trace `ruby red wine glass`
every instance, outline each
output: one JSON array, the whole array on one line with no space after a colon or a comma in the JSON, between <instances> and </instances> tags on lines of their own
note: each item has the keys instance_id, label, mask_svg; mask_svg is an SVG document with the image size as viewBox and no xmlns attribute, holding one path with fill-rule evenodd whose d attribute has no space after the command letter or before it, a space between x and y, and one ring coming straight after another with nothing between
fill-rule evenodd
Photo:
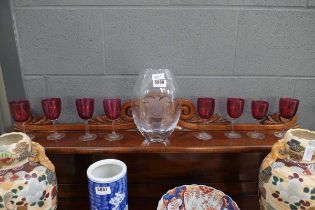
<instances>
[{"instance_id":1,"label":"ruby red wine glass","mask_svg":"<svg viewBox=\"0 0 315 210\"><path fill-rule=\"evenodd\" d=\"M251 132L248 132L247 134L250 138L259 139L264 139L265 137L264 133L258 132L259 121L265 118L268 111L269 104L267 101L259 100L253 100L251 103L251 112L254 119L255 117L256 121L256 127L255 131Z\"/></svg>"},{"instance_id":2,"label":"ruby red wine glass","mask_svg":"<svg viewBox=\"0 0 315 210\"><path fill-rule=\"evenodd\" d=\"M298 99L290 98L280 98L279 103L279 110L280 116L288 120L292 119L295 115L298 109L299 105L299 101ZM279 138L283 138L285 134L286 127L286 123L285 122L283 128L281 132L275 132L274 135Z\"/></svg>"},{"instance_id":3,"label":"ruby red wine glass","mask_svg":"<svg viewBox=\"0 0 315 210\"><path fill-rule=\"evenodd\" d=\"M77 99L76 100L76 106L79 117L84 120L85 124L85 133L86 134L79 136L79 140L86 141L91 141L96 139L97 135L95 134L91 134L89 131L89 127L88 120L93 116L94 112L94 99L90 98L79 98Z\"/></svg>"},{"instance_id":4,"label":"ruby red wine glass","mask_svg":"<svg viewBox=\"0 0 315 210\"><path fill-rule=\"evenodd\" d=\"M41 101L43 111L45 115L48 119L52 121L54 128L54 132L46 137L49 140L56 140L64 138L65 135L66 134L57 132L56 122L59 117L61 113L61 99L59 98L49 98Z\"/></svg>"},{"instance_id":5,"label":"ruby red wine glass","mask_svg":"<svg viewBox=\"0 0 315 210\"><path fill-rule=\"evenodd\" d=\"M205 122L213 115L215 106L215 99L206 97L202 97L197 99L197 110L199 117L205 121ZM201 132L197 133L196 133L195 137L198 139L203 140L208 140L212 139L212 136L204 131Z\"/></svg>"},{"instance_id":6,"label":"ruby red wine glass","mask_svg":"<svg viewBox=\"0 0 315 210\"><path fill-rule=\"evenodd\" d=\"M231 119L231 131L225 133L225 136L229 138L241 138L241 134L234 131L234 121L242 115L244 107L245 100L242 98L228 98L227 101L227 112Z\"/></svg>"},{"instance_id":7,"label":"ruby red wine glass","mask_svg":"<svg viewBox=\"0 0 315 210\"><path fill-rule=\"evenodd\" d=\"M30 111L30 104L28 100L20 100L16 101L13 101L9 102L10 112L11 110L11 115L15 122L22 123L22 131L26 134L25 122L29 119L31 114ZM31 139L35 138L35 136L31 134L27 134L30 138Z\"/></svg>"},{"instance_id":8,"label":"ruby red wine glass","mask_svg":"<svg viewBox=\"0 0 315 210\"><path fill-rule=\"evenodd\" d=\"M113 141L121 140L123 137L123 135L119 133L115 132L114 126L115 120L117 120L120 115L121 107L121 99L115 98L111 98L109 99L104 99L103 102L103 107L107 118L112 121L112 132L106 135L105 138L106 140Z\"/></svg>"}]
</instances>

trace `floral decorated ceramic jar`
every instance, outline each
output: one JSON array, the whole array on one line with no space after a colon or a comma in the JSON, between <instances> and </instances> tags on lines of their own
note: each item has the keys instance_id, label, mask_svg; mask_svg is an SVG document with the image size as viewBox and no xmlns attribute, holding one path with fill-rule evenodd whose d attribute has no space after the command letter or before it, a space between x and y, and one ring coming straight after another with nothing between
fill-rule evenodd
<instances>
[{"instance_id":1,"label":"floral decorated ceramic jar","mask_svg":"<svg viewBox=\"0 0 315 210\"><path fill-rule=\"evenodd\" d=\"M36 142L32 142L28 136L23 133L14 132L6 134L0 136L0 209L13 210L53 210L57 209L57 184L54 166L46 156L44 148Z\"/></svg>"},{"instance_id":2,"label":"floral decorated ceramic jar","mask_svg":"<svg viewBox=\"0 0 315 210\"><path fill-rule=\"evenodd\" d=\"M260 206L262 210L311 210L315 210L315 141L315 132L303 129L291 129L286 134L284 138L273 145L271 153L265 158L260 168L259 181L259 194Z\"/></svg>"}]
</instances>

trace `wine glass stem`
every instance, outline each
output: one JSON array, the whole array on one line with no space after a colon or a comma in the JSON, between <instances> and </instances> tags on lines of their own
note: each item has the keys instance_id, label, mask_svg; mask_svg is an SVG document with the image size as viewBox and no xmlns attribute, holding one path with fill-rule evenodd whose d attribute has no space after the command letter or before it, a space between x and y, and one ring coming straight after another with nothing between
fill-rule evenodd
<instances>
[{"instance_id":1,"label":"wine glass stem","mask_svg":"<svg viewBox=\"0 0 315 210\"><path fill-rule=\"evenodd\" d=\"M115 135L116 135L116 133L114 127L114 120L112 120L112 134Z\"/></svg>"},{"instance_id":2,"label":"wine glass stem","mask_svg":"<svg viewBox=\"0 0 315 210\"><path fill-rule=\"evenodd\" d=\"M281 134L282 135L284 135L286 128L287 127L285 121L282 129Z\"/></svg>"},{"instance_id":3,"label":"wine glass stem","mask_svg":"<svg viewBox=\"0 0 315 210\"><path fill-rule=\"evenodd\" d=\"M204 121L204 124L207 124L207 119L202 120ZM201 133L206 133L206 131L204 130L202 130Z\"/></svg>"},{"instance_id":4,"label":"wine glass stem","mask_svg":"<svg viewBox=\"0 0 315 210\"><path fill-rule=\"evenodd\" d=\"M231 122L231 133L234 133L234 119L232 117Z\"/></svg>"},{"instance_id":5,"label":"wine glass stem","mask_svg":"<svg viewBox=\"0 0 315 210\"><path fill-rule=\"evenodd\" d=\"M26 133L26 131L25 122L23 122L22 125L22 129L23 133L27 134Z\"/></svg>"},{"instance_id":6,"label":"wine glass stem","mask_svg":"<svg viewBox=\"0 0 315 210\"><path fill-rule=\"evenodd\" d=\"M258 132L259 120L256 120L256 125L254 133L257 134Z\"/></svg>"},{"instance_id":7,"label":"wine glass stem","mask_svg":"<svg viewBox=\"0 0 315 210\"><path fill-rule=\"evenodd\" d=\"M89 127L88 120L85 120L85 135L88 136L89 134Z\"/></svg>"},{"instance_id":8,"label":"wine glass stem","mask_svg":"<svg viewBox=\"0 0 315 210\"><path fill-rule=\"evenodd\" d=\"M56 121L58 120L52 120L54 132L55 134L59 133L57 131Z\"/></svg>"}]
</instances>

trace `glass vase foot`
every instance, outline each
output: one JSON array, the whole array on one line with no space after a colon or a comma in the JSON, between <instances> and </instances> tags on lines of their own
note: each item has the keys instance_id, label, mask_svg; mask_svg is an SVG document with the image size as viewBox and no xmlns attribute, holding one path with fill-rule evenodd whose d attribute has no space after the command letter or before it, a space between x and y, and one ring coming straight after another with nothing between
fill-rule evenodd
<instances>
[{"instance_id":1,"label":"glass vase foot","mask_svg":"<svg viewBox=\"0 0 315 210\"><path fill-rule=\"evenodd\" d=\"M86 134L79 136L79 140L84 141L92 141L96 139L97 137L97 135L96 134L92 134L88 133L90 134Z\"/></svg>"},{"instance_id":2,"label":"glass vase foot","mask_svg":"<svg viewBox=\"0 0 315 210\"><path fill-rule=\"evenodd\" d=\"M170 144L170 143L168 139L162 141L158 141L154 142L147 139L144 139L144 140L141 145L144 146L152 146L157 145L162 146L160 145L165 146L166 146Z\"/></svg>"},{"instance_id":3,"label":"glass vase foot","mask_svg":"<svg viewBox=\"0 0 315 210\"><path fill-rule=\"evenodd\" d=\"M201 133L196 133L195 136L197 139L202 140L208 140L212 139L212 136L209 134L205 132L199 132Z\"/></svg>"},{"instance_id":4,"label":"glass vase foot","mask_svg":"<svg viewBox=\"0 0 315 210\"><path fill-rule=\"evenodd\" d=\"M123 139L124 136L122 134L118 133L110 133L105 135L105 139L109 141L117 141Z\"/></svg>"},{"instance_id":5,"label":"glass vase foot","mask_svg":"<svg viewBox=\"0 0 315 210\"><path fill-rule=\"evenodd\" d=\"M56 132L47 136L47 140L57 140L61 139L65 137L65 134L64 133L60 133Z\"/></svg>"},{"instance_id":6,"label":"glass vase foot","mask_svg":"<svg viewBox=\"0 0 315 210\"><path fill-rule=\"evenodd\" d=\"M260 139L261 140L265 138L265 135L263 133L255 132L249 132L248 131L247 136L254 139Z\"/></svg>"},{"instance_id":7,"label":"glass vase foot","mask_svg":"<svg viewBox=\"0 0 315 210\"><path fill-rule=\"evenodd\" d=\"M241 134L233 131L229 131L231 132L225 132L225 135L226 137L234 139L240 138L243 136Z\"/></svg>"}]
</instances>

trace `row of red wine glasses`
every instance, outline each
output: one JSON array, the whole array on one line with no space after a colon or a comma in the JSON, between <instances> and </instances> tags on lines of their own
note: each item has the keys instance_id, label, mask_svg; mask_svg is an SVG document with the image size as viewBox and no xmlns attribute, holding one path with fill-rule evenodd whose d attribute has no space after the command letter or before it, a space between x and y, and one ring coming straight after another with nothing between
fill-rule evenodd
<instances>
[{"instance_id":1,"label":"row of red wine glasses","mask_svg":"<svg viewBox=\"0 0 315 210\"><path fill-rule=\"evenodd\" d=\"M244 109L245 100L242 98L227 98L227 112L231 120L231 131L225 133L225 136L229 138L241 138L241 134L234 131L234 124L235 120L239 118L242 114ZM247 134L250 138L259 139L264 139L265 135L258 131L259 122L265 118L268 112L269 102L262 100L251 100L251 113L253 117L256 121L256 129L252 132L248 132ZM297 111L299 104L299 100L292 98L280 98L279 103L279 113L282 118L288 119L292 119L295 115ZM208 97L197 98L197 111L200 118L205 120L205 123L213 115L215 106L215 99ZM203 132L199 132L194 136L198 139L203 140L208 140L213 138L209 133ZM286 129L285 123L281 132L275 132L274 135L279 138L283 138Z\"/></svg>"},{"instance_id":2,"label":"row of red wine glasses","mask_svg":"<svg viewBox=\"0 0 315 210\"><path fill-rule=\"evenodd\" d=\"M64 138L66 134L58 132L56 126L56 122L59 117L61 113L61 98L48 98L41 101L43 112L47 119L51 120L53 124L54 128L54 132L46 137L49 140L56 140ZM94 98L79 98L75 100L76 106L79 117L85 121L85 134L80 136L79 139L83 141L90 141L96 139L96 134L91 134L89 131L89 127L88 120L93 116L94 112ZM103 105L104 111L107 118L112 121L112 132L106 135L105 139L112 141L119 140L123 138L122 134L115 132L114 126L115 120L117 120L120 114L121 106L121 99L117 98L111 98L109 99L103 99ZM22 123L22 128L24 133L26 133L25 127L25 123L29 119L31 114L30 109L30 102L27 100L20 100L18 101L13 101L9 102L10 109L13 119L17 122ZM28 134L31 139L35 137L31 134Z\"/></svg>"}]
</instances>

